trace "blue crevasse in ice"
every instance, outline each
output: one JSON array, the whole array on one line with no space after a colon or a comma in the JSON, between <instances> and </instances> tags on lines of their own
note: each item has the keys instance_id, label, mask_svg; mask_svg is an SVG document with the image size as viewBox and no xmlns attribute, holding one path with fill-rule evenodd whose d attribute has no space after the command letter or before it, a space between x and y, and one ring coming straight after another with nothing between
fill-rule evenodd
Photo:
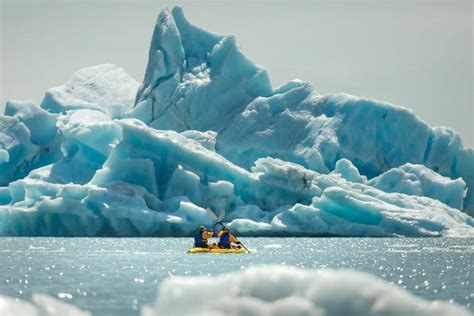
<instances>
[{"instance_id":1,"label":"blue crevasse in ice","mask_svg":"<svg viewBox=\"0 0 474 316\"><path fill-rule=\"evenodd\" d=\"M474 232L472 215L473 150L463 147L459 136L448 128L431 128L407 109L385 103L342 94L321 96L307 83L295 79L275 90L271 86L267 73L244 56L233 37L211 34L188 23L179 7L160 12L154 31L145 78L141 86L122 69L109 64L90 67L77 71L67 84L49 90L40 106L30 102L10 101L0 121L0 202L0 235L115 236L190 236L200 224L212 225L212 219L205 210L209 207L217 213L225 212L225 220L237 233L246 235L435 236L472 236Z\"/></svg>"}]
</instances>

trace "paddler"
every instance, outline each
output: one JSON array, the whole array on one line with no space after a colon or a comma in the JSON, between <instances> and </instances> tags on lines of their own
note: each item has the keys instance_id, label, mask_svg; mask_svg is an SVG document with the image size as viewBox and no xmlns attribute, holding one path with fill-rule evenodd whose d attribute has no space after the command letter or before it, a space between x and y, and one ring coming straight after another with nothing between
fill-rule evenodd
<instances>
[{"instance_id":1,"label":"paddler","mask_svg":"<svg viewBox=\"0 0 474 316\"><path fill-rule=\"evenodd\" d=\"M194 247L205 248L209 248L208 242L208 238L214 237L213 236L214 234L212 229L208 232L205 227L206 226L200 226L198 233L194 236Z\"/></svg>"},{"instance_id":2,"label":"paddler","mask_svg":"<svg viewBox=\"0 0 474 316\"><path fill-rule=\"evenodd\" d=\"M219 248L224 249L231 249L231 243L234 243L238 245L241 243L231 234L230 226L224 226L222 230L218 233L219 240L218 245Z\"/></svg>"}]
</instances>

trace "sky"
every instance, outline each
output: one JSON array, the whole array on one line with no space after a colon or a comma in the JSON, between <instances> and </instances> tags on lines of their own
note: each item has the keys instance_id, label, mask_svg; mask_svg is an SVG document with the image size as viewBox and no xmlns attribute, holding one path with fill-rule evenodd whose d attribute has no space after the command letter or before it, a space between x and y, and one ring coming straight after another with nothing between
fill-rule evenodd
<instances>
[{"instance_id":1,"label":"sky","mask_svg":"<svg viewBox=\"0 0 474 316\"><path fill-rule=\"evenodd\" d=\"M246 1L217 1L101 0L97 1L51 0L0 0L1 21L0 26L0 112L8 99L41 101L46 89L65 83L75 71L81 68L102 63L114 63L125 69L138 81L142 81L147 61L149 44L156 18L162 8L180 4L189 20L194 24L219 34L234 34L246 55L267 69L275 87L296 78L310 82L320 94L343 92L384 101L409 108L430 125L451 127L461 134L464 144L474 148L473 71L473 5L471 0L410 0L390 1L386 0Z\"/></svg>"}]
</instances>

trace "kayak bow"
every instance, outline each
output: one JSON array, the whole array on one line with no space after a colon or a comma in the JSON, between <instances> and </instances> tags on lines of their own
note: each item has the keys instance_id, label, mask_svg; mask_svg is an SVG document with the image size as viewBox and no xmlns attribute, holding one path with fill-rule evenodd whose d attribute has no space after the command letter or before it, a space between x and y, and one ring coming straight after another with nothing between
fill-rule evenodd
<instances>
[{"instance_id":1,"label":"kayak bow","mask_svg":"<svg viewBox=\"0 0 474 316\"><path fill-rule=\"evenodd\" d=\"M189 248L187 252L188 254L201 253L216 253L227 254L229 253L240 254L248 252L243 248L220 249L219 248L215 249L212 249L195 247L193 248Z\"/></svg>"}]
</instances>

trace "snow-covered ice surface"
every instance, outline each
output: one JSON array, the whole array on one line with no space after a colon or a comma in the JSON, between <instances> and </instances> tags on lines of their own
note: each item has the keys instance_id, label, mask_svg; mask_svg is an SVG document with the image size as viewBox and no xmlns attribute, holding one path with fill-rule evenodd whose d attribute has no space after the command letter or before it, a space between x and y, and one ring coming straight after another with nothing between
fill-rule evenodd
<instances>
[{"instance_id":1,"label":"snow-covered ice surface","mask_svg":"<svg viewBox=\"0 0 474 316\"><path fill-rule=\"evenodd\" d=\"M459 135L449 128L429 126L406 108L344 94L320 95L309 83L293 80L278 88L273 88L266 70L248 59L239 48L234 37L213 34L192 25L185 18L181 8L165 9L159 14L151 42L145 77L141 85L118 66L107 64L80 69L65 85L48 90L40 106L33 102L8 101L4 116L0 116L0 235L59 236L190 236L198 225L213 223L205 210L208 206L218 213L225 211L225 220L242 236L474 236L474 154L474 150L463 146Z\"/></svg>"},{"instance_id":2,"label":"snow-covered ice surface","mask_svg":"<svg viewBox=\"0 0 474 316\"><path fill-rule=\"evenodd\" d=\"M122 116L133 108L136 93L140 84L129 76L127 72L118 66L111 64L103 64L82 69L73 74L72 78L65 85L49 89L46 93L44 99L40 105L42 109L46 109L53 113L61 113L69 110L88 109L100 111L108 114L114 118Z\"/></svg>"},{"instance_id":3,"label":"snow-covered ice surface","mask_svg":"<svg viewBox=\"0 0 474 316\"><path fill-rule=\"evenodd\" d=\"M242 242L251 249L252 253L239 255L186 254L186 248L192 244L189 238L29 238L0 237L0 295L27 301L34 305L16 304L23 311L29 308L41 311L44 306L64 311L65 306L57 304L57 300L97 315L141 315L145 306L163 311L160 315L180 315L180 308L195 307L192 314L213 307L224 312L231 306L221 302L226 301L253 303L245 305L258 311L269 310L268 302L278 298L282 299L277 305L282 308L296 302L299 308L317 306L331 315L341 315L342 311L333 309L348 307L365 312L361 315L378 315L374 311L391 310L396 315L462 315L474 312L474 286L472 282L472 262L474 258L473 239L463 238L350 238L241 238ZM293 273L286 270L252 272L247 269L257 265L275 265L283 267L297 267L306 270ZM179 277L205 276L199 283L204 300L198 302L195 296L196 280L178 280ZM35 293L47 294L56 301L37 300ZM348 269L372 274L385 282L357 272L341 272ZM230 290L217 293L223 279ZM450 305L450 301L464 307L464 311ZM174 296L181 289L182 296L179 301ZM239 275L229 280L226 274ZM374 313L365 313L371 306ZM166 291L171 285L176 291ZM291 299L283 299L287 295L292 295ZM413 299L407 292L417 296ZM286 286L276 286L283 282Z\"/></svg>"}]
</instances>

